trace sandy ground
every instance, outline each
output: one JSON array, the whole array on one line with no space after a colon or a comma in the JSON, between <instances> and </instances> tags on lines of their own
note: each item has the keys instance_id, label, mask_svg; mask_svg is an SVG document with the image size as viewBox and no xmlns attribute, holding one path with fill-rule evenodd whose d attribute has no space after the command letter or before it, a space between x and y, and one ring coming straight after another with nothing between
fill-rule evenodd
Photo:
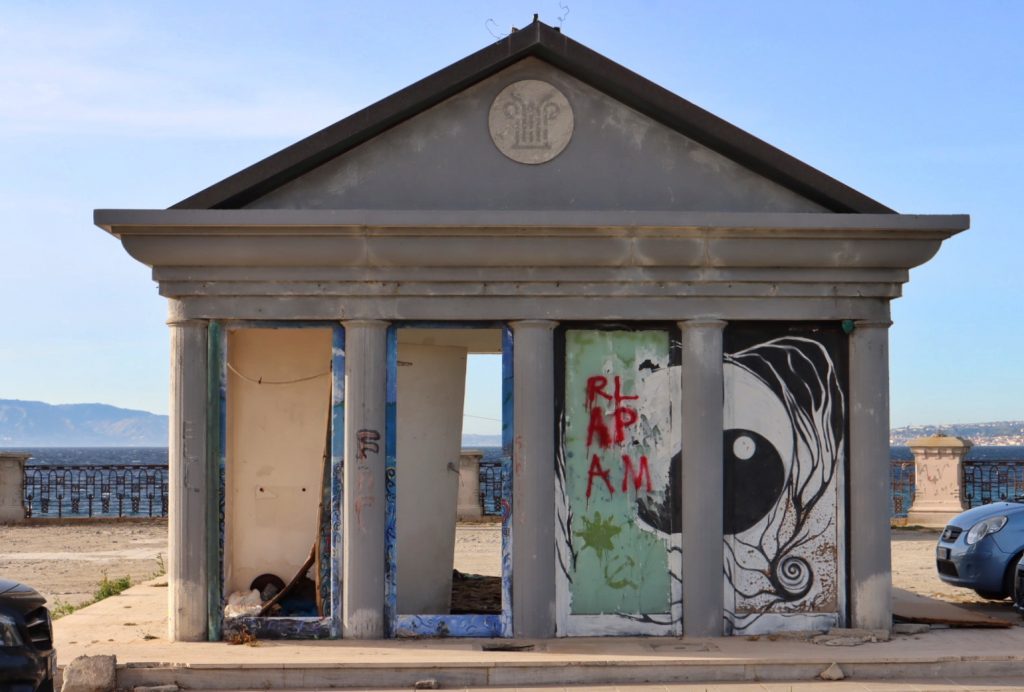
<instances>
[{"instance_id":1,"label":"sandy ground","mask_svg":"<svg viewBox=\"0 0 1024 692\"><path fill-rule=\"evenodd\" d=\"M85 520L42 522L26 525L0 525L0 577L30 584L46 596L51 605L64 602L74 605L90 600L104 575L111 579L130 576L134 584L158 574L167 555L167 520L160 520L101 521Z\"/></svg>"},{"instance_id":2,"label":"sandy ground","mask_svg":"<svg viewBox=\"0 0 1024 692\"><path fill-rule=\"evenodd\" d=\"M60 601L77 604L90 599L104 573L111 579L128 575L136 583L157 574L167 556L166 520L140 521L81 521L11 526L0 526L0 577L23 581L36 587L53 603ZM981 598L972 591L947 586L935 574L934 551L939 531L895 528L892 533L893 582L896 587L943 600L968 605L973 610L997 615L1011 612L1008 601L994 603ZM457 532L455 568L464 573L498 576L501 572L500 553L500 523L460 524Z\"/></svg>"}]
</instances>

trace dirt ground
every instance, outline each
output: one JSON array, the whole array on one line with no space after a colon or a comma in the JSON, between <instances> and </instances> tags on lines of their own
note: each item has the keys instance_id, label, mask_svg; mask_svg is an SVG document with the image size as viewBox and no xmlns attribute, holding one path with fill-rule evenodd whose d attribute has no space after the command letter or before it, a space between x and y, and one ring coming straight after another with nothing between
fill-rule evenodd
<instances>
[{"instance_id":1,"label":"dirt ground","mask_svg":"<svg viewBox=\"0 0 1024 692\"><path fill-rule=\"evenodd\" d=\"M91 599L104 574L112 580L130 575L133 584L148 579L162 571L167 555L167 524L165 519L150 520L58 520L19 525L0 525L0 577L26 583L38 589L49 600L51 607L60 602L76 605Z\"/></svg>"},{"instance_id":2,"label":"dirt ground","mask_svg":"<svg viewBox=\"0 0 1024 692\"><path fill-rule=\"evenodd\" d=\"M61 602L76 604L89 600L105 573L111 579L129 575L135 583L161 572L167 556L166 520L89 521L41 522L29 525L0 526L0 577L25 582L38 588L52 603ZM939 531L908 528L893 528L891 542L894 586L927 596L965 605L976 611L997 615L1012 613L1009 602L988 602L970 590L951 587L940 581L935 573L934 551ZM500 549L500 523L459 524L456 543L455 569L465 574L496 576L501 574Z\"/></svg>"}]
</instances>

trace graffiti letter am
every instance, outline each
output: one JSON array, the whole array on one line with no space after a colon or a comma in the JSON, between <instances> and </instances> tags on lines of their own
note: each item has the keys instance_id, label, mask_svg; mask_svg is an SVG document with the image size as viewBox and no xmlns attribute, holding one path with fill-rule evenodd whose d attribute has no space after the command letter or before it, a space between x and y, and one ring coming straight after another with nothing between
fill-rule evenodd
<instances>
[{"instance_id":1,"label":"graffiti letter am","mask_svg":"<svg viewBox=\"0 0 1024 692\"><path fill-rule=\"evenodd\" d=\"M635 470L633 462L629 454L622 454L623 471L621 483L621 492L626 492L631 480L634 490L639 491L643 486L646 492L651 492L653 489L648 460L645 455L639 456L638 466ZM588 480L586 492L586 497L590 499L595 478L599 478L604 484L610 495L614 495L615 490L610 480L610 471L602 466L600 458L597 454L593 454L588 473Z\"/></svg>"}]
</instances>

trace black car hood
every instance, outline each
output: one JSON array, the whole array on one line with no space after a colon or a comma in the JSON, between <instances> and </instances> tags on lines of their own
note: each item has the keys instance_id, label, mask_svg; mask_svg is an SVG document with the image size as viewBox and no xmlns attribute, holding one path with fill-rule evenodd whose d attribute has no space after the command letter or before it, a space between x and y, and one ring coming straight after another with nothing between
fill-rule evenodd
<instances>
[{"instance_id":1,"label":"black car hood","mask_svg":"<svg viewBox=\"0 0 1024 692\"><path fill-rule=\"evenodd\" d=\"M33 588L15 581L0 578L0 606L10 606L21 612L25 612L45 604L46 599Z\"/></svg>"}]
</instances>

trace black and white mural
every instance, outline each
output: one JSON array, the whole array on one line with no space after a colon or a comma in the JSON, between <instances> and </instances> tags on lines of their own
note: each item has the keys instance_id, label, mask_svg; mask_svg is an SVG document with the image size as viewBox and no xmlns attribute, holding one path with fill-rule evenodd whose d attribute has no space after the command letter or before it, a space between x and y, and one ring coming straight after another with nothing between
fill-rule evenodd
<instances>
[{"instance_id":1,"label":"black and white mural","mask_svg":"<svg viewBox=\"0 0 1024 692\"><path fill-rule=\"evenodd\" d=\"M845 602L844 476L847 420L846 401L846 336L838 326L794 326L762 324L730 324L725 333L724 392L724 563L726 631L739 634L843 625Z\"/></svg>"}]
</instances>

